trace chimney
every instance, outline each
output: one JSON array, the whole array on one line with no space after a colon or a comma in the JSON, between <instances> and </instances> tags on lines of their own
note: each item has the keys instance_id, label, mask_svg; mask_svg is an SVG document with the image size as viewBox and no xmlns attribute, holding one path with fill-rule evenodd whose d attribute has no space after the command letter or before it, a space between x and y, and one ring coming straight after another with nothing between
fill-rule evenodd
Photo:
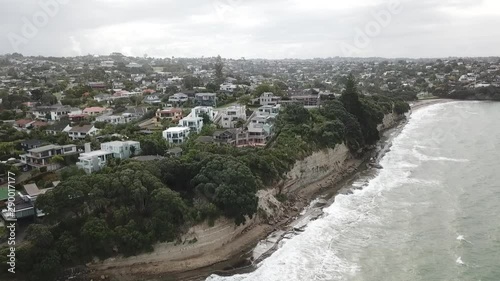
<instances>
[{"instance_id":1,"label":"chimney","mask_svg":"<svg viewBox=\"0 0 500 281\"><path fill-rule=\"evenodd\" d=\"M91 152L92 148L91 150L91 143L85 143L84 148L85 146L85 148L84 152L87 153Z\"/></svg>"}]
</instances>

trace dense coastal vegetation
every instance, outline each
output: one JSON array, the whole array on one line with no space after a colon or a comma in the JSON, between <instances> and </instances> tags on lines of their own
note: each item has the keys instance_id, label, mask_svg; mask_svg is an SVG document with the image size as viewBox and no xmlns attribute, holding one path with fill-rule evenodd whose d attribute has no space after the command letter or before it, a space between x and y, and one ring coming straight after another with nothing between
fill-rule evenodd
<instances>
[{"instance_id":1,"label":"dense coastal vegetation","mask_svg":"<svg viewBox=\"0 0 500 281\"><path fill-rule=\"evenodd\" d=\"M489 100L500 101L500 87L489 86L469 89L471 88L467 88L457 87L458 88L443 87L442 89L438 89L435 94L442 98L456 99L463 100Z\"/></svg>"},{"instance_id":2,"label":"dense coastal vegetation","mask_svg":"<svg viewBox=\"0 0 500 281\"><path fill-rule=\"evenodd\" d=\"M54 190L38 198L37 206L48 214L43 224L35 224L30 226L24 243L17 248L18 266L26 276L32 280L52 280L64 268L86 263L96 257L102 259L117 255L129 256L153 250L153 244L158 242L175 241L192 225L205 221L213 222L220 215L233 219L236 224L244 224L246 219L255 215L258 209L257 190L275 185L297 161L320 149L333 148L338 144L345 143L354 155L361 154L365 148L376 143L379 139L378 125L387 113L403 114L409 110L409 105L405 102L382 96L365 96L358 93L354 76L349 76L341 98L327 101L318 109L308 110L298 105L285 106L276 121L276 132L273 139L266 148L244 148L198 143L192 140L182 146L185 152L181 158L168 158L151 162L126 161L113 163L100 172L88 176L77 170L64 173L62 183ZM7 249L3 249L1 256L5 258Z\"/></svg>"}]
</instances>

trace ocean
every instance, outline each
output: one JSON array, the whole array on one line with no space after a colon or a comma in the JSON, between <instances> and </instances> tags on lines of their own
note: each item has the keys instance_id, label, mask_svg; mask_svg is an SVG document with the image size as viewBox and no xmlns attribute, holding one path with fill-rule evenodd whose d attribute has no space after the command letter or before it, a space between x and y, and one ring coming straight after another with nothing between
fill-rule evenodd
<instances>
[{"instance_id":1,"label":"ocean","mask_svg":"<svg viewBox=\"0 0 500 281\"><path fill-rule=\"evenodd\" d=\"M294 281L298 280L399 281L500 281L500 103L486 102L450 102L421 108L412 113L406 126L393 138L390 149L379 162L384 168L357 178L349 187L354 192L337 195L333 204L324 210L324 216L308 225L303 233L283 241L280 248L271 256L260 263L253 272L228 277L210 276L207 281Z\"/></svg>"}]
</instances>

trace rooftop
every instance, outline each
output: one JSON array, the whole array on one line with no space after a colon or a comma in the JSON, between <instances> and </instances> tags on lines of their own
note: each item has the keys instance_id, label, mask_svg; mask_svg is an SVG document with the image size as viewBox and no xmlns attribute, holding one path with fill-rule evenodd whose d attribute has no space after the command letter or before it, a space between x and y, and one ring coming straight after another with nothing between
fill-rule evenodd
<instances>
[{"instance_id":1,"label":"rooftop","mask_svg":"<svg viewBox=\"0 0 500 281\"><path fill-rule=\"evenodd\" d=\"M166 132L177 133L178 133L186 131L190 131L190 128L186 127L171 127L167 129Z\"/></svg>"},{"instance_id":2,"label":"rooftop","mask_svg":"<svg viewBox=\"0 0 500 281\"><path fill-rule=\"evenodd\" d=\"M30 184L23 185L26 192L29 196L33 197L37 196L41 194L41 192L37 185L34 183Z\"/></svg>"},{"instance_id":3,"label":"rooftop","mask_svg":"<svg viewBox=\"0 0 500 281\"><path fill-rule=\"evenodd\" d=\"M35 153L39 153L54 149L61 149L61 146L57 145L51 145L53 144L49 145L48 145L36 148L29 150L28 151L28 152Z\"/></svg>"},{"instance_id":4,"label":"rooftop","mask_svg":"<svg viewBox=\"0 0 500 281\"><path fill-rule=\"evenodd\" d=\"M82 153L80 154L80 158L89 158L101 156L112 154L112 152L109 152L101 150L95 150L97 151L93 151L86 153Z\"/></svg>"},{"instance_id":5,"label":"rooftop","mask_svg":"<svg viewBox=\"0 0 500 281\"><path fill-rule=\"evenodd\" d=\"M196 121L203 120L203 118L202 117L198 117L188 116L184 118L183 117L182 121Z\"/></svg>"},{"instance_id":6,"label":"rooftop","mask_svg":"<svg viewBox=\"0 0 500 281\"><path fill-rule=\"evenodd\" d=\"M69 122L62 122L54 124L50 126L45 130L56 131L61 131L66 128L69 124Z\"/></svg>"},{"instance_id":7,"label":"rooftop","mask_svg":"<svg viewBox=\"0 0 500 281\"><path fill-rule=\"evenodd\" d=\"M89 108L85 108L84 111L89 112L101 112L106 110L106 108L100 107L87 107Z\"/></svg>"},{"instance_id":8,"label":"rooftop","mask_svg":"<svg viewBox=\"0 0 500 281\"><path fill-rule=\"evenodd\" d=\"M194 94L197 96L216 96L216 93L196 93L198 94Z\"/></svg>"},{"instance_id":9,"label":"rooftop","mask_svg":"<svg viewBox=\"0 0 500 281\"><path fill-rule=\"evenodd\" d=\"M81 132L86 133L90 131L94 126L92 125L85 125L83 126L76 126L71 128L70 132Z\"/></svg>"}]
</instances>

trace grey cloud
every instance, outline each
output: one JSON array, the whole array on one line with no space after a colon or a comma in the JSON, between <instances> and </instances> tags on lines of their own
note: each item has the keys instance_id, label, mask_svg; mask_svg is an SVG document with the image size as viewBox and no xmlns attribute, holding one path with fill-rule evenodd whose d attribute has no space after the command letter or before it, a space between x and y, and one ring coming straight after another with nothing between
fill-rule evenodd
<instances>
[{"instance_id":1,"label":"grey cloud","mask_svg":"<svg viewBox=\"0 0 500 281\"><path fill-rule=\"evenodd\" d=\"M140 56L144 53L156 56L196 56L220 54L229 57L251 57L278 58L295 56L300 58L334 56L344 55L339 46L344 43L352 44L358 31L374 20L373 14L385 9L388 1L352 0L352 6L346 6L346 2L333 1L343 5L338 10L330 1L327 8L313 3L326 3L316 0L302 8L297 8L298 0L182 0L152 0L144 1L122 0L69 0L44 28L40 28L36 36L20 48L25 54L62 56L92 53L105 54L115 51L123 51L130 55ZM488 0L477 1L473 0L401 0L402 12L392 16L390 24L370 39L369 45L360 50L359 56L412 57L430 57L454 55L470 56L475 55L494 55L494 46L498 46L500 31L494 27L500 24L499 11L485 11L486 15L467 15L468 11L480 8L484 5L497 5ZM2 0L0 11L0 53L9 53L14 51L7 35L13 33L20 34L23 17L29 18L40 9L37 0Z\"/></svg>"}]
</instances>

